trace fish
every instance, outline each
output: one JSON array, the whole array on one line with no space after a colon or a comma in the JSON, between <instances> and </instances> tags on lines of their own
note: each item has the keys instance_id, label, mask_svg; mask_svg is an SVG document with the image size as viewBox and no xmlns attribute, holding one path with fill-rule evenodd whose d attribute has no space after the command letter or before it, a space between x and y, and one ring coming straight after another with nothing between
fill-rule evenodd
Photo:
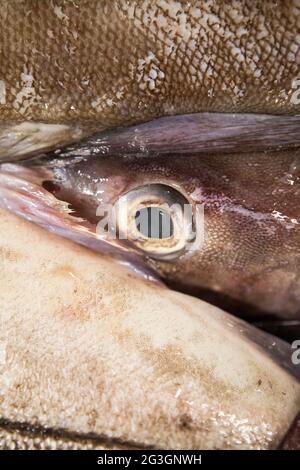
<instances>
[{"instance_id":1,"label":"fish","mask_svg":"<svg viewBox=\"0 0 300 470\"><path fill-rule=\"evenodd\" d=\"M300 41L299 37L300 5L298 0L278 0L275 5L273 0L244 0L237 2L194 0L187 2L174 0L61 0L0 0L0 110L2 123L32 121L57 124L86 123L99 129L151 120L159 116L200 112L300 114Z\"/></svg>"},{"instance_id":2,"label":"fish","mask_svg":"<svg viewBox=\"0 0 300 470\"><path fill-rule=\"evenodd\" d=\"M0 283L0 448L5 449L213 449L271 449L288 445L294 432L293 423L300 408L300 366L293 365L290 345L201 300L173 291L160 284L152 283L140 273L130 271L112 258L97 254L71 241L51 233L4 210L0 210Z\"/></svg>"},{"instance_id":3,"label":"fish","mask_svg":"<svg viewBox=\"0 0 300 470\"><path fill-rule=\"evenodd\" d=\"M124 0L0 0L0 245L1 249L0 342L0 447L7 449L91 448L110 449L181 448L236 449L297 448L299 421L299 367L293 364L290 345L197 298L166 288L171 287L198 296L229 311L232 302L236 316L250 318L256 310L271 318L298 319L298 183L300 87L299 0L259 1L244 0L231 4L222 1ZM131 226L135 231L135 240L99 233L99 204L134 203L153 198L158 209L161 201L193 208L186 230L162 207L158 213L168 221L171 233L182 234L175 247L160 235L154 241L142 231L136 220L149 212L147 204L132 213ZM186 249L194 244L198 205L205 235L195 249ZM129 218L111 227L120 234L128 228ZM258 252L265 255L261 268L257 264ZM288 258L283 259L282 244L288 245ZM213 262L206 270L205 255ZM258 226L257 240L251 233ZM213 240L211 258L208 241Z\"/></svg>"},{"instance_id":4,"label":"fish","mask_svg":"<svg viewBox=\"0 0 300 470\"><path fill-rule=\"evenodd\" d=\"M298 0L278 1L275 8L272 0L258 1L243 0L232 5L221 0L208 1L198 0L187 2L171 0L71 0L0 0L0 160L29 158L34 155L73 143L100 131L151 120L163 116L202 112L296 114L300 113L300 78L299 73L300 51L299 28L300 8Z\"/></svg>"},{"instance_id":5,"label":"fish","mask_svg":"<svg viewBox=\"0 0 300 470\"><path fill-rule=\"evenodd\" d=\"M256 1L244 0L232 4L218 0L211 1L193 0L189 2L170 0L50 0L0 0L0 159L24 159L36 154L73 143L102 130L144 122L163 116L202 112L296 114L300 113L300 78L299 73L300 51L299 29L300 7L298 0L277 0L275 9L273 0Z\"/></svg>"},{"instance_id":6,"label":"fish","mask_svg":"<svg viewBox=\"0 0 300 470\"><path fill-rule=\"evenodd\" d=\"M214 115L210 122L207 115L196 114L166 118L140 125L98 134L79 143L18 163L3 163L0 167L0 205L44 226L91 248L131 262L142 270L147 269L172 288L200 297L252 321L258 321L263 317L271 320L300 321L300 221L299 217L300 197L300 121L298 116L283 117L238 115ZM173 226L174 233L168 233L166 237L142 232L137 227L135 217L142 211L151 211L151 207L163 210L167 204L165 215ZM119 211L112 225L113 230L98 231L103 215L98 211L110 204L115 209L122 201L127 203L126 212ZM171 206L190 207L190 226L184 217L178 218ZM200 207L203 212L203 219L195 233ZM283 127L276 140L276 124L280 129L280 121ZM209 151L207 145L212 139L214 144ZM185 138L179 132L184 128ZM126 237L121 234L129 230Z\"/></svg>"}]
</instances>

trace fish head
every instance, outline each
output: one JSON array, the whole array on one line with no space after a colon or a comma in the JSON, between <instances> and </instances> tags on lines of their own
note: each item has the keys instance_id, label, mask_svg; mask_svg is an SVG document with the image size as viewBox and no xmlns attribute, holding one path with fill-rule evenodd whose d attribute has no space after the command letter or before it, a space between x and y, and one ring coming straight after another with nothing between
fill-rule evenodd
<instances>
[{"instance_id":1,"label":"fish head","mask_svg":"<svg viewBox=\"0 0 300 470\"><path fill-rule=\"evenodd\" d=\"M5 163L1 165L0 180L1 206L44 226L50 230L116 258L152 279L159 279L175 289L200 297L240 315L254 318L262 315L291 319L299 319L300 280L299 187L300 181L299 116L225 115L197 114L161 119L140 125L103 132L66 147L24 160L18 164ZM27 141L26 147L33 148Z\"/></svg>"},{"instance_id":2,"label":"fish head","mask_svg":"<svg viewBox=\"0 0 300 470\"><path fill-rule=\"evenodd\" d=\"M279 316L297 317L299 313L300 286L299 271L300 222L298 213L300 180L300 155L297 149L226 153L192 153L187 156L175 153L154 155L117 153L106 155L58 156L49 160L32 161L30 170L39 176L41 187L57 201L66 203L76 230L83 224L86 230L83 242L93 248L96 239L102 242L101 251L106 250L112 255L129 259L142 270L149 271L172 287L208 299L231 310L242 303L245 315L258 315L262 312Z\"/></svg>"}]
</instances>

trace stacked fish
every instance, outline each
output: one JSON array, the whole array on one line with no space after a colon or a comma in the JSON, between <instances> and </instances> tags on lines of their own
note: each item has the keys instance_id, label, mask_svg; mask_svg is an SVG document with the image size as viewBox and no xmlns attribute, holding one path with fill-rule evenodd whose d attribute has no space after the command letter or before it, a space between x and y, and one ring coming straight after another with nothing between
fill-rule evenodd
<instances>
[{"instance_id":1,"label":"stacked fish","mask_svg":"<svg viewBox=\"0 0 300 470\"><path fill-rule=\"evenodd\" d=\"M225 2L221 0L0 0L0 261L0 447L4 449L150 449L266 449L299 447L300 364L300 0Z\"/></svg>"}]
</instances>

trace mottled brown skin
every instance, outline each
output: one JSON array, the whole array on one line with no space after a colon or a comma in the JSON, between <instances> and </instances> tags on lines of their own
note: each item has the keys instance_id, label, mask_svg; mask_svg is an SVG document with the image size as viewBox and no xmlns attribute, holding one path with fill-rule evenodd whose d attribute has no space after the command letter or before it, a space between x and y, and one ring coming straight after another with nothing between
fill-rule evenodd
<instances>
[{"instance_id":1,"label":"mottled brown skin","mask_svg":"<svg viewBox=\"0 0 300 470\"><path fill-rule=\"evenodd\" d=\"M97 222L96 209L101 202L114 202L123 194L141 185L152 183L166 184L177 188L185 195L191 204L204 204L205 238L203 246L195 251L188 251L172 262L152 260L146 260L168 284L234 310L237 304L239 313L254 317L262 313L275 315L282 318L297 319L300 314L300 226L299 222L300 190L300 149L246 153L228 155L217 154L213 155L163 156L159 158L123 157L89 157L83 162L67 164L73 160L64 159L64 168L54 163L53 183L44 183L45 188L53 192L58 198L70 202L78 215L90 221L94 226Z\"/></svg>"},{"instance_id":2,"label":"mottled brown skin","mask_svg":"<svg viewBox=\"0 0 300 470\"><path fill-rule=\"evenodd\" d=\"M0 0L0 106L1 120L41 120L50 122L81 121L93 121L93 125L108 127L129 122L143 121L162 115L204 111L288 113L298 114L300 110L298 87L300 52L300 4L298 0L244 0L236 2L193 0L188 2L168 0L71 0Z\"/></svg>"}]
</instances>

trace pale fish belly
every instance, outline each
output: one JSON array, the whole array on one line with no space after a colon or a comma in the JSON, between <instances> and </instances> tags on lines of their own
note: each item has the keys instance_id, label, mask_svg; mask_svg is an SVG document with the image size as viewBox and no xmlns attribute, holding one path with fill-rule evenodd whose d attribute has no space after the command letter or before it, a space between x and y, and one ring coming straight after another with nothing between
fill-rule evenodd
<instances>
[{"instance_id":1,"label":"pale fish belly","mask_svg":"<svg viewBox=\"0 0 300 470\"><path fill-rule=\"evenodd\" d=\"M1 211L0 238L1 261L0 324L0 448L83 448L96 446L100 448L231 449L266 449L279 447L300 407L300 387L291 362L289 345L256 329L204 302L150 283L111 260L47 232L5 211Z\"/></svg>"}]
</instances>

